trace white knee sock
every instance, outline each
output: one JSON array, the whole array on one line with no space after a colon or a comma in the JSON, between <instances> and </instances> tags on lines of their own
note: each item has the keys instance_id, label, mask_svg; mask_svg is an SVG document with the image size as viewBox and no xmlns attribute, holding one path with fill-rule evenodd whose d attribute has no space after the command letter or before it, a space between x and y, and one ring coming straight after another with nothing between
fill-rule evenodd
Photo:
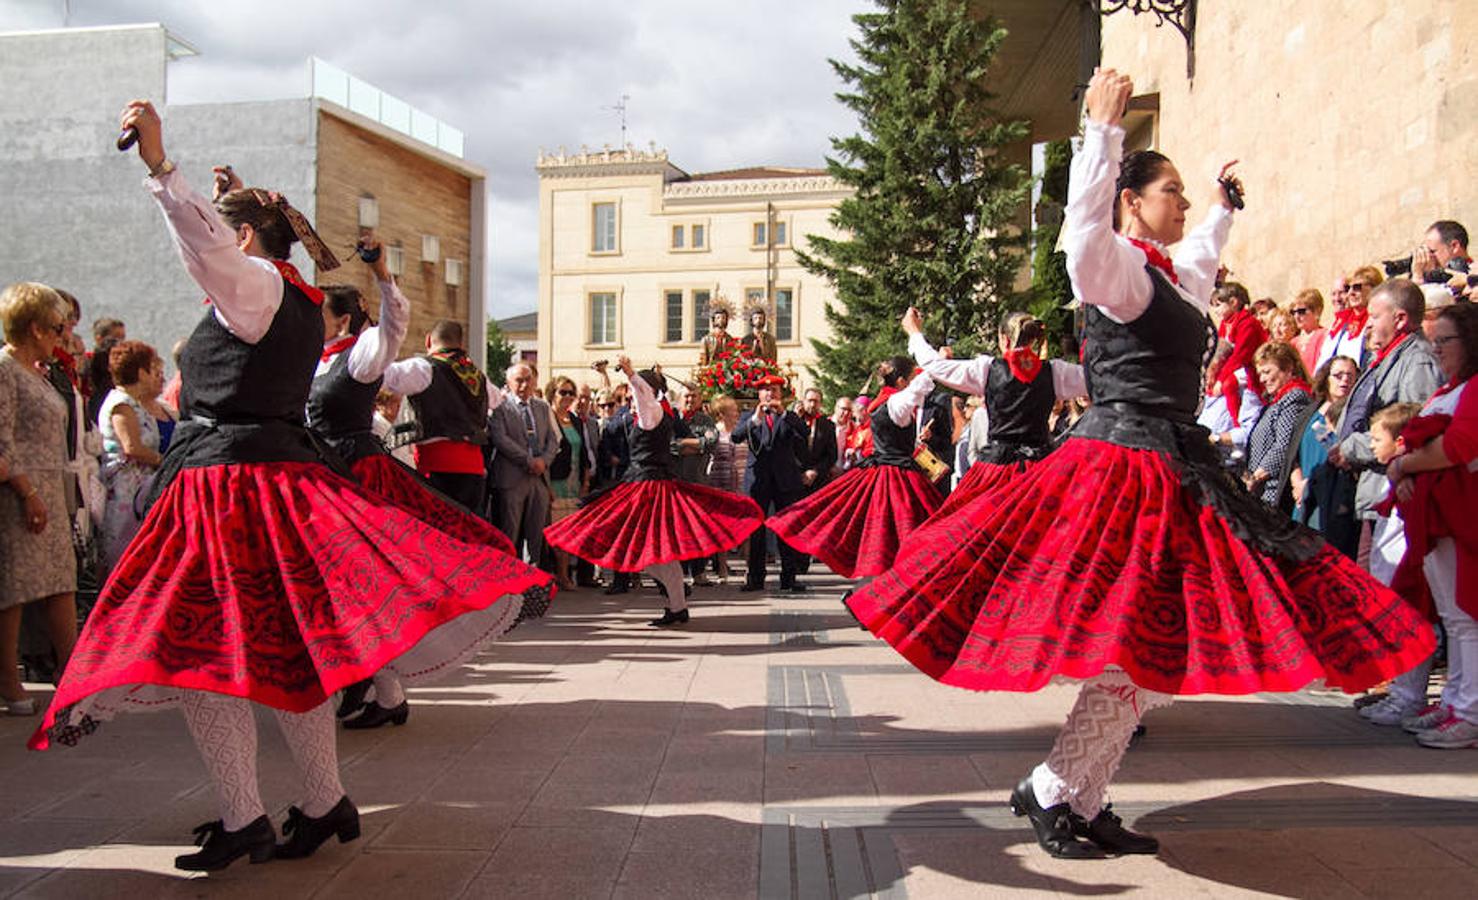
<instances>
[{"instance_id":1,"label":"white knee sock","mask_svg":"<svg viewBox=\"0 0 1478 900\"><path fill-rule=\"evenodd\" d=\"M182 694L180 705L187 725L216 788L222 811L223 826L228 831L238 831L265 814L259 791L257 777L257 734L250 701L204 691L187 691Z\"/></svg>"},{"instance_id":2,"label":"white knee sock","mask_svg":"<svg viewBox=\"0 0 1478 900\"><path fill-rule=\"evenodd\" d=\"M340 780L336 748L335 719L330 703L326 702L305 713L296 714L274 709L275 717L302 776L304 796L299 806L305 815L316 818L327 814L345 794Z\"/></svg>"},{"instance_id":3,"label":"white knee sock","mask_svg":"<svg viewBox=\"0 0 1478 900\"><path fill-rule=\"evenodd\" d=\"M1032 772L1032 784L1039 804L1044 808L1067 802L1073 811L1090 820L1101 812L1109 785L1121 762L1141 716L1150 709L1168 705L1173 697L1136 687L1123 672L1112 672L1101 675L1084 685L1075 704L1046 761Z\"/></svg>"},{"instance_id":4,"label":"white knee sock","mask_svg":"<svg viewBox=\"0 0 1478 900\"><path fill-rule=\"evenodd\" d=\"M388 709L396 707L405 701L405 693L399 677L393 672L385 668L373 676L374 700L380 706Z\"/></svg>"},{"instance_id":5,"label":"white knee sock","mask_svg":"<svg viewBox=\"0 0 1478 900\"><path fill-rule=\"evenodd\" d=\"M667 594L666 608L674 612L678 612L687 609L684 582L681 566L678 562L670 562L645 568L644 573L660 582L666 588Z\"/></svg>"}]
</instances>

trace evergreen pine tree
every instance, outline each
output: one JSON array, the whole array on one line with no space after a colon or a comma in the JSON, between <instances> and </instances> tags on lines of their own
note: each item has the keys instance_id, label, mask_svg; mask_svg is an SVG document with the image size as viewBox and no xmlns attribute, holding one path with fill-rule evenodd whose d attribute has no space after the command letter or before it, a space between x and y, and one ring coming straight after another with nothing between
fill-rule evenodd
<instances>
[{"instance_id":1,"label":"evergreen pine tree","mask_svg":"<svg viewBox=\"0 0 1478 900\"><path fill-rule=\"evenodd\" d=\"M833 68L851 88L837 98L859 116L860 133L831 141L835 152L828 160L829 173L856 192L839 204L830 221L842 234L837 239L810 236L810 253L798 253L801 264L834 284L838 301L825 309L833 340L812 340L818 355L818 382L829 397L860 391L877 361L903 350L907 341L896 323L910 304L923 312L927 333L937 341L950 340L966 352L978 346L978 335L1008 310L1026 238L1017 223L1031 191L1026 167L1006 160L1001 148L1027 139L1027 124L1003 119L992 105L995 95L986 88L988 68L1007 35L997 20L973 14L966 0L879 0L880 11L853 16L861 35L851 42L859 60L855 65L831 59Z\"/></svg>"}]
</instances>

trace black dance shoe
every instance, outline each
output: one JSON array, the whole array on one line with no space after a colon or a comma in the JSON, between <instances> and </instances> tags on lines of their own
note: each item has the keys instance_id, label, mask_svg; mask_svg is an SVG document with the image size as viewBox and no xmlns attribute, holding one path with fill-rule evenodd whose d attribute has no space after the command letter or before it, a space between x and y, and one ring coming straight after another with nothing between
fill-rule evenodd
<instances>
[{"instance_id":1,"label":"black dance shoe","mask_svg":"<svg viewBox=\"0 0 1478 900\"><path fill-rule=\"evenodd\" d=\"M372 685L371 679L365 679L343 689L340 703L336 711L336 718L345 719L355 714L365 707L365 698Z\"/></svg>"},{"instance_id":2,"label":"black dance shoe","mask_svg":"<svg viewBox=\"0 0 1478 900\"><path fill-rule=\"evenodd\" d=\"M1111 805L1105 805L1095 818L1090 821L1077 814L1071 814L1073 832L1078 836L1086 839L1105 851L1117 855L1140 854L1157 854L1160 842L1152 836L1136 833L1124 828L1120 817L1111 812Z\"/></svg>"},{"instance_id":3,"label":"black dance shoe","mask_svg":"<svg viewBox=\"0 0 1478 900\"><path fill-rule=\"evenodd\" d=\"M366 706L360 715L343 723L344 727L349 730L360 730L378 728L388 723L397 726L405 724L408 719L408 701L403 701L398 706L388 708L381 706L376 702L372 702Z\"/></svg>"},{"instance_id":4,"label":"black dance shoe","mask_svg":"<svg viewBox=\"0 0 1478 900\"><path fill-rule=\"evenodd\" d=\"M1075 833L1072 813L1067 803L1061 803L1045 809L1041 807L1036 799L1030 775L1018 784L1011 794L1010 807L1014 815L1028 817L1034 829L1039 845L1051 856L1062 859L1100 859L1105 855L1096 845L1079 840Z\"/></svg>"},{"instance_id":5,"label":"black dance shoe","mask_svg":"<svg viewBox=\"0 0 1478 900\"><path fill-rule=\"evenodd\" d=\"M308 817L296 806L291 806L282 830L283 834L289 840L276 846L275 853L278 859L296 859L310 857L321 844L337 834L340 843L347 843L360 837L360 825L357 807L345 795L326 815L316 818Z\"/></svg>"},{"instance_id":6,"label":"black dance shoe","mask_svg":"<svg viewBox=\"0 0 1478 900\"><path fill-rule=\"evenodd\" d=\"M203 824L194 828L195 842L202 849L196 853L176 856L175 867L185 871L217 871L225 868L241 856L248 855L251 864L266 863L273 858L276 844L276 833L269 819L264 814L237 832L225 831L222 819Z\"/></svg>"},{"instance_id":7,"label":"black dance shoe","mask_svg":"<svg viewBox=\"0 0 1478 900\"><path fill-rule=\"evenodd\" d=\"M655 627L665 627L678 624L685 624L689 622L690 618L689 611L685 609L680 611L675 612L669 609L664 609L664 614L662 617L649 621L649 625Z\"/></svg>"}]
</instances>

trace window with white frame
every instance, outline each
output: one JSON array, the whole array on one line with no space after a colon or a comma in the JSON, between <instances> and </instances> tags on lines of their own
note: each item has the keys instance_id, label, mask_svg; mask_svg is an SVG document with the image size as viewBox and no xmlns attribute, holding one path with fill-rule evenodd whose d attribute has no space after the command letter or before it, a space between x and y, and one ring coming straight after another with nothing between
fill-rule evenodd
<instances>
[{"instance_id":1,"label":"window with white frame","mask_svg":"<svg viewBox=\"0 0 1478 900\"><path fill-rule=\"evenodd\" d=\"M670 245L672 249L679 250L685 249L685 244L686 226L679 224L672 226Z\"/></svg>"},{"instance_id":2,"label":"window with white frame","mask_svg":"<svg viewBox=\"0 0 1478 900\"><path fill-rule=\"evenodd\" d=\"M683 339L684 309L685 302L684 292L680 290L669 290L664 292L664 306L665 320L664 343L680 343Z\"/></svg>"},{"instance_id":3,"label":"window with white frame","mask_svg":"<svg viewBox=\"0 0 1478 900\"><path fill-rule=\"evenodd\" d=\"M386 253L386 263L388 271L393 275L400 276L404 274L404 250L403 246L396 244L384 248Z\"/></svg>"},{"instance_id":4,"label":"window with white frame","mask_svg":"<svg viewBox=\"0 0 1478 900\"><path fill-rule=\"evenodd\" d=\"M588 295L589 326L588 343L592 345L609 345L617 343L617 296L615 292L593 292Z\"/></svg>"},{"instance_id":5,"label":"window with white frame","mask_svg":"<svg viewBox=\"0 0 1478 900\"><path fill-rule=\"evenodd\" d=\"M775 292L775 304L773 330L777 342L789 342L795 340L795 315L794 288L777 288Z\"/></svg>"},{"instance_id":6,"label":"window with white frame","mask_svg":"<svg viewBox=\"0 0 1478 900\"><path fill-rule=\"evenodd\" d=\"M694 343L700 342L709 333L711 312L711 291L704 289L694 289L692 293L693 319L692 326L692 339Z\"/></svg>"},{"instance_id":7,"label":"window with white frame","mask_svg":"<svg viewBox=\"0 0 1478 900\"><path fill-rule=\"evenodd\" d=\"M788 232L787 223L782 220L777 220L774 225L774 243L778 246L785 246L788 242Z\"/></svg>"},{"instance_id":8,"label":"window with white frame","mask_svg":"<svg viewBox=\"0 0 1478 900\"><path fill-rule=\"evenodd\" d=\"M614 253L618 250L617 237L617 204L613 202L597 202L592 205L592 240L591 247L593 253Z\"/></svg>"},{"instance_id":9,"label":"window with white frame","mask_svg":"<svg viewBox=\"0 0 1478 900\"><path fill-rule=\"evenodd\" d=\"M691 225L691 249L698 250L706 249L706 226L702 223L695 223Z\"/></svg>"},{"instance_id":10,"label":"window with white frame","mask_svg":"<svg viewBox=\"0 0 1478 900\"><path fill-rule=\"evenodd\" d=\"M764 222L755 222L752 226L752 247L758 248L767 246L767 224Z\"/></svg>"}]
</instances>

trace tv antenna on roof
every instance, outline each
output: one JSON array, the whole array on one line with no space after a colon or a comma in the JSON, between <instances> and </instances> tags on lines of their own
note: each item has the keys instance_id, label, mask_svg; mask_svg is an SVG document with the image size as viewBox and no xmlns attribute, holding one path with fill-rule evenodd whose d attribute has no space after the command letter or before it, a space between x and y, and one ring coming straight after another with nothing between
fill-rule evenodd
<instances>
[{"instance_id":1,"label":"tv antenna on roof","mask_svg":"<svg viewBox=\"0 0 1478 900\"><path fill-rule=\"evenodd\" d=\"M627 103L631 96L627 94L622 94L619 101L615 105L601 107L602 109L615 111L619 116L621 132L620 148L623 149L627 146L627 132L628 128L627 111Z\"/></svg>"}]
</instances>

